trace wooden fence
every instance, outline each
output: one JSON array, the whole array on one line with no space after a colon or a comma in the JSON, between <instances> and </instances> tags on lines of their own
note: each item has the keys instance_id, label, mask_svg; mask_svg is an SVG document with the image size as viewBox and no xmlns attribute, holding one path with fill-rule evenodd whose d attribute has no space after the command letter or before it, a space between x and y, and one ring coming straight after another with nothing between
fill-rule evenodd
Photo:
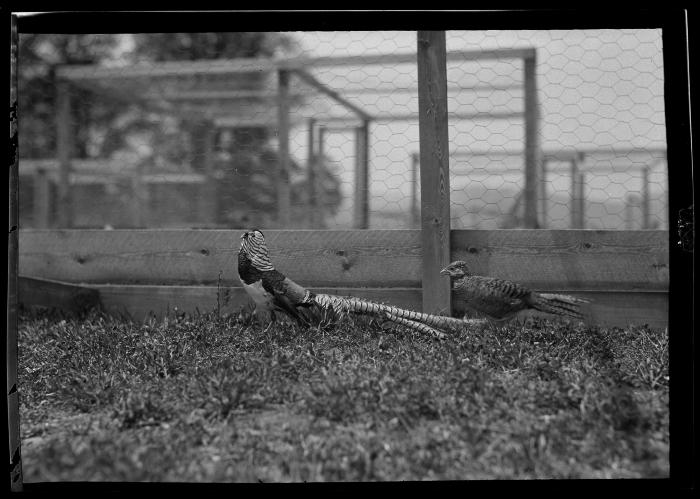
<instances>
[{"instance_id":1,"label":"wooden fence","mask_svg":"<svg viewBox=\"0 0 700 499\"><path fill-rule=\"evenodd\" d=\"M241 230L21 230L19 236L19 274L23 276L83 285L98 290L105 311L127 314L138 320L153 314L161 316L174 310L189 312L216 310L218 301L224 312L236 311L249 302L238 280L237 259ZM668 231L524 230L451 230L450 260L466 260L475 273L514 280L539 291L568 293L593 300L586 310L591 324L613 325L644 324L664 328L667 324L669 275ZM423 310L422 292L426 281L447 280L442 275L423 276L423 254L420 230L293 230L271 230L265 232L272 259L278 269L299 283L316 291L359 296L417 310ZM21 289L21 301L30 304L38 299ZM463 312L463 306L454 299L452 313L457 315ZM218 297L220 272L223 292Z\"/></svg>"}]
</instances>

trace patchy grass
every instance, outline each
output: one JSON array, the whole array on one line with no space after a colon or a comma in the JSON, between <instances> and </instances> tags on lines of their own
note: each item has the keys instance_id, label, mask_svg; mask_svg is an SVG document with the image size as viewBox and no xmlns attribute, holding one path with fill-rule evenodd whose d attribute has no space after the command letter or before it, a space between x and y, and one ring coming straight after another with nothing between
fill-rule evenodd
<instances>
[{"instance_id":1,"label":"patchy grass","mask_svg":"<svg viewBox=\"0 0 700 499\"><path fill-rule=\"evenodd\" d=\"M277 324L264 331L244 314L224 319L208 315L137 324L93 314L79 321L46 314L21 317L19 333L19 370L24 481L300 481L611 477L668 477L668 350L666 333L642 327L606 329L535 320L525 326L498 328L484 325L441 342L402 329L384 330L374 323L347 321L330 332Z\"/></svg>"}]
</instances>

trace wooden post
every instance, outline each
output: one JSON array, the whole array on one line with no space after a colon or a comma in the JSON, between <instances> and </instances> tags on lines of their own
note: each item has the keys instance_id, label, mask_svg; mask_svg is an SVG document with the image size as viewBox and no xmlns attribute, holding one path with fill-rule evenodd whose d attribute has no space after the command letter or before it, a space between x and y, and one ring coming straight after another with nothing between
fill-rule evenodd
<instances>
[{"instance_id":1,"label":"wooden post","mask_svg":"<svg viewBox=\"0 0 700 499\"><path fill-rule=\"evenodd\" d=\"M72 224L72 201L70 195L70 181L71 163L73 144L70 89L68 82L60 80L57 83L56 116L56 140L57 156L59 163L59 172L57 210L57 224L59 228L69 228Z\"/></svg>"},{"instance_id":2,"label":"wooden post","mask_svg":"<svg viewBox=\"0 0 700 499\"><path fill-rule=\"evenodd\" d=\"M354 203L354 228L359 229L367 229L369 224L369 198L368 194L369 188L369 168L368 133L369 125L367 120L364 120L362 125L356 129L356 151L355 180Z\"/></svg>"},{"instance_id":3,"label":"wooden post","mask_svg":"<svg viewBox=\"0 0 700 499\"><path fill-rule=\"evenodd\" d=\"M649 179L649 167L645 166L642 170L642 197L641 201L642 215L642 229L650 229L650 202Z\"/></svg>"},{"instance_id":4,"label":"wooden post","mask_svg":"<svg viewBox=\"0 0 700 499\"><path fill-rule=\"evenodd\" d=\"M541 154L539 142L539 108L537 95L536 74L536 57L534 56L524 58L524 73L525 141L525 174L524 197L524 220L525 228L539 228L537 213L538 172Z\"/></svg>"},{"instance_id":5,"label":"wooden post","mask_svg":"<svg viewBox=\"0 0 700 499\"><path fill-rule=\"evenodd\" d=\"M578 177L578 191L577 196L579 204L578 211L577 209L578 215L577 228L582 229L586 229L585 214L585 172L579 172Z\"/></svg>"},{"instance_id":6,"label":"wooden post","mask_svg":"<svg viewBox=\"0 0 700 499\"><path fill-rule=\"evenodd\" d=\"M17 94L18 90L17 71L18 43L17 16L11 15L11 56L10 79L10 143L9 188L8 265L6 344L6 366L7 370L6 383L8 426L10 489L14 492L23 491L19 410L19 398L17 380L18 345L17 340L18 318L18 234L19 224L18 201L19 178L18 173L19 162L18 139L18 121L17 117L18 105Z\"/></svg>"},{"instance_id":7,"label":"wooden post","mask_svg":"<svg viewBox=\"0 0 700 499\"><path fill-rule=\"evenodd\" d=\"M319 181L318 175L317 174L316 183L316 195L317 199L316 203L317 209L315 221L317 226L320 228L325 228L325 218L324 216L326 204L326 200L325 191L323 187L323 183ZM327 131L325 126L322 125L318 127L318 141L317 148L318 166L324 165L325 159L325 138Z\"/></svg>"},{"instance_id":8,"label":"wooden post","mask_svg":"<svg viewBox=\"0 0 700 499\"><path fill-rule=\"evenodd\" d=\"M580 219L579 211L580 206L578 197L579 191L578 183L580 179L579 174L579 160L577 156L571 159L571 197L570 205L571 223L571 228L574 229L580 228L578 224Z\"/></svg>"},{"instance_id":9,"label":"wooden post","mask_svg":"<svg viewBox=\"0 0 700 499\"><path fill-rule=\"evenodd\" d=\"M317 215L318 208L317 201L316 186L317 182L316 175L316 163L320 158L317 161L315 135L317 132L315 119L311 118L308 121L308 149L307 172L307 186L308 202L307 206L308 214L308 219L310 223L310 228L318 228L317 219Z\"/></svg>"},{"instance_id":10,"label":"wooden post","mask_svg":"<svg viewBox=\"0 0 700 499\"><path fill-rule=\"evenodd\" d=\"M417 59L419 106L420 165L421 197L422 282L423 294L423 312L451 314L451 293L450 280L439 274L440 270L450 262L450 205L449 152L447 106L446 57L445 31L417 31Z\"/></svg>"},{"instance_id":11,"label":"wooden post","mask_svg":"<svg viewBox=\"0 0 700 499\"><path fill-rule=\"evenodd\" d=\"M278 128L279 148L278 171L275 177L277 202L277 226L280 228L288 228L290 220L291 196L289 174L289 74L287 70L278 70Z\"/></svg>"},{"instance_id":12,"label":"wooden post","mask_svg":"<svg viewBox=\"0 0 700 499\"><path fill-rule=\"evenodd\" d=\"M42 168L38 168L33 175L33 209L34 227L42 229L50 228L50 188L48 176L46 170Z\"/></svg>"},{"instance_id":13,"label":"wooden post","mask_svg":"<svg viewBox=\"0 0 700 499\"><path fill-rule=\"evenodd\" d=\"M419 178L418 180L419 157L418 153L412 153L411 156L411 228L418 228L420 225L420 212L418 202L418 186Z\"/></svg>"},{"instance_id":14,"label":"wooden post","mask_svg":"<svg viewBox=\"0 0 700 499\"><path fill-rule=\"evenodd\" d=\"M542 158L541 162L541 166L539 184L540 214L539 214L540 228L546 228L547 224L547 203L548 203L546 182L547 176L547 159Z\"/></svg>"},{"instance_id":15,"label":"wooden post","mask_svg":"<svg viewBox=\"0 0 700 499\"><path fill-rule=\"evenodd\" d=\"M638 205L638 201L637 196L631 193L628 193L625 198L625 230L634 230L636 225L635 220L635 210Z\"/></svg>"}]
</instances>

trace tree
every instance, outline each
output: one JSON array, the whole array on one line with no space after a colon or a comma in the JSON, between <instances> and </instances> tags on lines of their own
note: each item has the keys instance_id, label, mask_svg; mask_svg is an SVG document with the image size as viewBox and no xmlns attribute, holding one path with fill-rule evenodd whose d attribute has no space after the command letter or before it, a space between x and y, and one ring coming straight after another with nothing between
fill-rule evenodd
<instances>
[{"instance_id":1,"label":"tree","mask_svg":"<svg viewBox=\"0 0 700 499\"><path fill-rule=\"evenodd\" d=\"M94 64L109 58L119 41L117 35L87 35L27 34L21 33L19 37L18 50L18 83L19 142L20 156L34 158L50 157L55 155L56 142L55 117L56 84L55 73L56 67L63 64ZM71 108L71 115L75 133L75 156L86 157L90 139L88 129L93 123L109 123L119 112L119 107L116 103L96 98L91 92L79 89L72 89L73 104Z\"/></svg>"}]
</instances>

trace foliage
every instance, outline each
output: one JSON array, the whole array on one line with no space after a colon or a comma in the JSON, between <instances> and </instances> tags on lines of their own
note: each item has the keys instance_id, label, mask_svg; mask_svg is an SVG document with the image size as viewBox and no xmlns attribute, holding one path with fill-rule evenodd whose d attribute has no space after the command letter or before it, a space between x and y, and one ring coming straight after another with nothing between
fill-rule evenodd
<instances>
[{"instance_id":1,"label":"foliage","mask_svg":"<svg viewBox=\"0 0 700 499\"><path fill-rule=\"evenodd\" d=\"M244 313L225 318L210 314L134 324L93 313L82 321L48 315L21 316L19 332L19 383L25 480L296 481L503 478L668 477L668 342L666 332L639 327L605 329L542 321L500 328L482 325L440 343L403 329L383 330L376 323L350 320L327 332L278 323L264 329Z\"/></svg>"}]
</instances>

